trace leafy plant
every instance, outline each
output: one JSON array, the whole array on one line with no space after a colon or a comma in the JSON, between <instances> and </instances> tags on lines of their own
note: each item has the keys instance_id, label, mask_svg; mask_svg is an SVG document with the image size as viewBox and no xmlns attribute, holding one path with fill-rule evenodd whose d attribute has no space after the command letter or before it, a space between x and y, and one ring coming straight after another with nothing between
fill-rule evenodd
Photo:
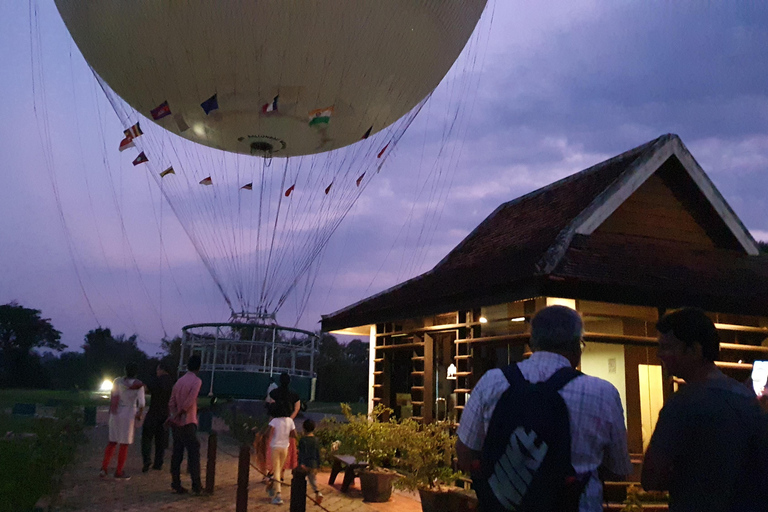
<instances>
[{"instance_id":1,"label":"leafy plant","mask_svg":"<svg viewBox=\"0 0 768 512\"><path fill-rule=\"evenodd\" d=\"M397 470L405 476L396 484L400 487L412 490L419 488L435 488L439 489L443 486L452 486L455 481L463 476L460 472L453 470L453 459L455 455L455 438L450 432L449 423L441 422L423 424L410 418L403 420L396 425L396 435L399 445L399 454Z\"/></svg>"},{"instance_id":2,"label":"leafy plant","mask_svg":"<svg viewBox=\"0 0 768 512\"><path fill-rule=\"evenodd\" d=\"M220 414L229 428L231 434L239 443L247 445L252 445L257 432L261 430L266 426L267 422L242 413L237 413L232 409L226 409Z\"/></svg>"}]
</instances>

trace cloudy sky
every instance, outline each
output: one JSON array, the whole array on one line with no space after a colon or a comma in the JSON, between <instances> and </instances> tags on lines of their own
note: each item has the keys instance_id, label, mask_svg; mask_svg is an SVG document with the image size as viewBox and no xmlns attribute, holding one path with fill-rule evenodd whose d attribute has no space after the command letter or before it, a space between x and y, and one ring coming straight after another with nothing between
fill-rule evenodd
<instances>
[{"instance_id":1,"label":"cloudy sky","mask_svg":"<svg viewBox=\"0 0 768 512\"><path fill-rule=\"evenodd\" d=\"M494 0L480 24L470 53L454 68L332 238L323 258L305 314L297 320L289 301L277 320L313 331L321 317L428 270L500 204L666 133L678 133L755 238L768 241L768 7L760 2L564 1L534 2ZM43 311L71 348L79 347L86 332L102 325L117 334L137 335L148 354L158 351L160 337L177 335L187 323L227 321L229 310L153 181L136 177L130 161L118 156L112 139L123 130L63 26L52 1L0 2L0 92L3 102L0 142L0 304L12 301ZM454 113L460 125L449 125Z\"/></svg>"}]
</instances>

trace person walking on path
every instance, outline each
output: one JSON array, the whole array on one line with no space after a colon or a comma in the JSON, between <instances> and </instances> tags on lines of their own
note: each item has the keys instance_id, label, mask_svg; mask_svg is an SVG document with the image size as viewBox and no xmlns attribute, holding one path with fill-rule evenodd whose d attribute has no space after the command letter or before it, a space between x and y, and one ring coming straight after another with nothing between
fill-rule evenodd
<instances>
[{"instance_id":1,"label":"person walking on path","mask_svg":"<svg viewBox=\"0 0 768 512\"><path fill-rule=\"evenodd\" d=\"M271 419L266 435L269 440L269 445L271 453L272 469L274 476L272 480L268 485L267 489L269 496L273 498L272 503L278 505L283 503L281 495L281 486L283 479L283 473L290 453L291 440L296 438L295 424L292 418L285 416ZM290 469L296 466L294 456L293 460L289 461L288 467Z\"/></svg>"},{"instance_id":2,"label":"person walking on path","mask_svg":"<svg viewBox=\"0 0 768 512\"><path fill-rule=\"evenodd\" d=\"M570 433L570 463L578 481L585 488L574 491L573 499L581 512L601 512L603 508L601 479L623 480L632 470L628 450L622 405L618 391L611 383L573 370L580 365L583 342L583 324L580 316L575 310L562 306L551 306L538 311L531 323L530 348L534 353L525 361L507 367L487 371L476 384L463 412L458 430L457 451L460 469L477 475L485 463L484 443L502 442L489 434L489 426L500 422L495 420L497 403L509 404L508 397L514 397L517 389L512 389L507 372L519 377L513 381L523 387L541 382L548 390L549 379L568 372L565 382L557 391L567 409L567 430L565 440ZM512 438L508 433L502 444L507 444L506 451L490 454L500 458L511 452L518 453L525 464L524 472L536 471L541 461L531 460L527 461L518 447L519 439L513 447L508 441ZM503 482L498 480L489 484L504 495L512 495L513 484L508 479ZM505 422L517 425L518 419L508 411L498 411ZM544 415L546 411L536 411L518 411L521 416ZM557 401L552 400L551 405L560 412ZM518 493L515 499L526 499ZM544 488L552 483L544 482Z\"/></svg>"},{"instance_id":3,"label":"person walking on path","mask_svg":"<svg viewBox=\"0 0 768 512\"><path fill-rule=\"evenodd\" d=\"M173 386L173 381L167 364L160 362L156 369L156 377L147 386L151 399L148 411L143 424L141 443L143 463L142 472L147 472L151 465L154 470L161 470L164 462L164 452L168 445L168 430L165 424L169 413L169 402ZM153 465L151 454L153 440L155 444L154 461Z\"/></svg>"},{"instance_id":4,"label":"person walking on path","mask_svg":"<svg viewBox=\"0 0 768 512\"><path fill-rule=\"evenodd\" d=\"M686 308L666 314L656 325L659 333L658 356L668 374L685 380L685 384L667 400L662 409L645 455L641 480L645 490L669 490L669 508L671 512L705 511L710 512L764 512L768 510L768 419L758 404L754 391L724 374L715 364L719 354L720 339L714 323L702 310Z\"/></svg>"},{"instance_id":5,"label":"person walking on path","mask_svg":"<svg viewBox=\"0 0 768 512\"><path fill-rule=\"evenodd\" d=\"M123 471L127 456L127 446L133 443L135 421L140 421L145 403L144 384L136 377L138 370L138 365L134 362L129 362L125 368L126 375L115 380L111 394L109 420L109 441L105 449L100 473L100 477L106 477L108 473L108 467L117 445L119 444L117 467L114 475L116 479L127 480L131 478Z\"/></svg>"},{"instance_id":6,"label":"person walking on path","mask_svg":"<svg viewBox=\"0 0 768 512\"><path fill-rule=\"evenodd\" d=\"M318 440L314 435L315 425L314 421L310 419L306 419L303 423L303 429L304 435L299 439L298 446L298 463L301 469L306 472L307 478L316 496L316 503L321 504L323 496L319 490L317 484L316 476L320 463L320 453Z\"/></svg>"},{"instance_id":7,"label":"person walking on path","mask_svg":"<svg viewBox=\"0 0 768 512\"><path fill-rule=\"evenodd\" d=\"M270 415L274 417L289 417L294 420L300 411L301 403L299 395L291 390L289 386L291 381L289 373L281 373L279 379L280 383L278 387L269 393L268 398L272 400L270 404Z\"/></svg>"},{"instance_id":8,"label":"person walking on path","mask_svg":"<svg viewBox=\"0 0 768 512\"><path fill-rule=\"evenodd\" d=\"M167 421L171 426L173 434L173 449L171 462L172 488L177 494L183 494L189 491L181 485L180 477L181 465L186 449L188 457L188 469L192 483L192 491L196 494L200 494L202 490L200 468L200 444L197 438L197 399L202 383L201 379L197 375L201 365L201 356L194 354L187 361L187 373L177 381L173 387L169 403L169 416Z\"/></svg>"}]
</instances>

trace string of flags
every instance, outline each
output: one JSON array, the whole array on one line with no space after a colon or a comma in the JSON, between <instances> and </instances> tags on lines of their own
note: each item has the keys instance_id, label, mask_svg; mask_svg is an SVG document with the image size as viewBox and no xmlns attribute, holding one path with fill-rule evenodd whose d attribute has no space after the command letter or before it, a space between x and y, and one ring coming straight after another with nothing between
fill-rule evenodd
<instances>
[{"instance_id":1,"label":"string of flags","mask_svg":"<svg viewBox=\"0 0 768 512\"><path fill-rule=\"evenodd\" d=\"M156 121L172 115L181 133L190 128L180 113L173 114L167 99L150 111L152 119ZM327 126L334 111L334 106L309 111L309 126ZM143 134L139 122L124 130L124 137L120 143L119 148L120 152L135 146L134 140ZM209 98L200 104L206 115L219 108L217 94L214 94ZM279 112L279 95L276 95L271 102L262 105L262 113L267 114ZM135 166L150 161L143 150L131 163ZM175 173L175 169L171 166L158 174L162 178ZM213 185L212 177L208 176L199 182L200 185ZM361 141L370 137L374 126L370 126L363 135ZM289 197L295 189L295 183L284 192L285 197ZM364 171L355 181L356 186L359 187L366 174ZM253 190L253 182L241 186L240 190ZM388 148L390 141L378 153L377 158L381 158ZM329 194L334 183L333 181L324 189L325 195Z\"/></svg>"}]
</instances>

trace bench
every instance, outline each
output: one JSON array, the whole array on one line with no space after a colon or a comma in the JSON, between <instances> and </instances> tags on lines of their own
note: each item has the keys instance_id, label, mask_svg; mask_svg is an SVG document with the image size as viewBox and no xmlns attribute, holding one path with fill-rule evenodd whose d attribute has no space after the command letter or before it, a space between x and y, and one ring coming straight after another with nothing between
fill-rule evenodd
<instances>
[{"instance_id":1,"label":"bench","mask_svg":"<svg viewBox=\"0 0 768 512\"><path fill-rule=\"evenodd\" d=\"M346 455L334 455L332 467L329 479L329 485L334 485L336 477L343 469L344 471L344 477L341 488L341 492L347 492L348 488L353 482L358 470L366 468L369 464L364 461L358 461L354 456Z\"/></svg>"}]
</instances>

